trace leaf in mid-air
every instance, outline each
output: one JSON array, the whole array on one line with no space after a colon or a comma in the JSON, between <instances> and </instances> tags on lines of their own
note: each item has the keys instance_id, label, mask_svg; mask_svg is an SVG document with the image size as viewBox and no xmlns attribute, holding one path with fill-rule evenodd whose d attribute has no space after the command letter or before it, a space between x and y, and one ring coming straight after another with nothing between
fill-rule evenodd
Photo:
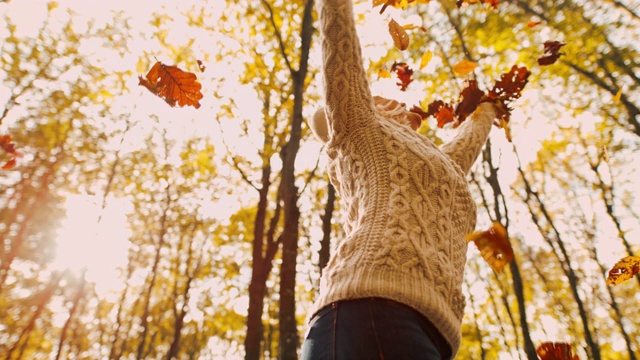
<instances>
[{"instance_id":1,"label":"leaf in mid-air","mask_svg":"<svg viewBox=\"0 0 640 360\"><path fill-rule=\"evenodd\" d=\"M145 87L151 92L164 100L172 107L176 105L181 106L190 105L195 107L197 110L200 106L199 100L203 98L201 91L201 84L197 81L196 74L184 71L175 66L165 65L157 61L145 77L139 76L139 84Z\"/></svg>"},{"instance_id":2,"label":"leaf in mid-air","mask_svg":"<svg viewBox=\"0 0 640 360\"><path fill-rule=\"evenodd\" d=\"M413 71L407 64L403 62L399 63L394 62L391 68L391 72L395 73L399 80L400 81L395 84L399 86L401 91L406 91L409 84L413 81L412 77Z\"/></svg>"},{"instance_id":3,"label":"leaf in mid-air","mask_svg":"<svg viewBox=\"0 0 640 360\"><path fill-rule=\"evenodd\" d=\"M386 9L389 6L402 9L406 9L410 5L424 4L428 4L431 0L372 0L372 7L374 8L378 6L382 5L380 12L381 15Z\"/></svg>"},{"instance_id":4,"label":"leaf in mid-air","mask_svg":"<svg viewBox=\"0 0 640 360\"><path fill-rule=\"evenodd\" d=\"M431 60L433 56L433 54L431 51L427 50L428 51L425 51L421 58L421 60L419 69L421 70L428 65Z\"/></svg>"},{"instance_id":5,"label":"leaf in mid-air","mask_svg":"<svg viewBox=\"0 0 640 360\"><path fill-rule=\"evenodd\" d=\"M536 352L540 358L540 360L579 360L578 356L573 354L571 345L567 343L557 342L545 342L540 345L536 350Z\"/></svg>"},{"instance_id":6,"label":"leaf in mid-air","mask_svg":"<svg viewBox=\"0 0 640 360\"><path fill-rule=\"evenodd\" d=\"M527 22L527 26L530 28L531 28L535 27L541 23L541 21L537 20L530 20Z\"/></svg>"},{"instance_id":7,"label":"leaf in mid-air","mask_svg":"<svg viewBox=\"0 0 640 360\"><path fill-rule=\"evenodd\" d=\"M464 76L472 72L478 65L477 63L471 61L465 60L463 60L453 66L453 71L458 75Z\"/></svg>"},{"instance_id":8,"label":"leaf in mid-air","mask_svg":"<svg viewBox=\"0 0 640 360\"><path fill-rule=\"evenodd\" d=\"M8 170L16 166L17 161L15 160L23 155L17 151L10 135L0 135L0 147L10 158L0 169L4 170Z\"/></svg>"},{"instance_id":9,"label":"leaf in mid-air","mask_svg":"<svg viewBox=\"0 0 640 360\"><path fill-rule=\"evenodd\" d=\"M607 285L617 285L631 278L636 274L640 273L640 257L636 256L627 256L618 261L609 272L606 281Z\"/></svg>"},{"instance_id":10,"label":"leaf in mid-air","mask_svg":"<svg viewBox=\"0 0 640 360\"><path fill-rule=\"evenodd\" d=\"M498 3L499 0L457 0L456 3L457 7L460 8L464 5L467 5L479 3L485 3L490 5L495 9L497 9Z\"/></svg>"},{"instance_id":11,"label":"leaf in mid-air","mask_svg":"<svg viewBox=\"0 0 640 360\"><path fill-rule=\"evenodd\" d=\"M405 29L394 20L392 19L389 23L388 28L389 26L389 32L391 35L395 45L399 50L403 51L407 49L410 41L409 37Z\"/></svg>"},{"instance_id":12,"label":"leaf in mid-air","mask_svg":"<svg viewBox=\"0 0 640 360\"><path fill-rule=\"evenodd\" d=\"M620 101L622 93L622 88L620 88L617 92L615 96L614 96L612 100L613 102L617 102Z\"/></svg>"},{"instance_id":13,"label":"leaf in mid-air","mask_svg":"<svg viewBox=\"0 0 640 360\"><path fill-rule=\"evenodd\" d=\"M537 59L538 64L542 66L550 65L555 63L563 53L559 52L560 48L562 48L567 43L556 41L546 41L544 44L544 54Z\"/></svg>"},{"instance_id":14,"label":"leaf in mid-air","mask_svg":"<svg viewBox=\"0 0 640 360\"><path fill-rule=\"evenodd\" d=\"M474 232L466 236L466 241L474 241L481 254L493 270L499 273L514 257L513 249L512 248L507 237L506 229L498 222L494 222L488 230Z\"/></svg>"},{"instance_id":15,"label":"leaf in mid-air","mask_svg":"<svg viewBox=\"0 0 640 360\"><path fill-rule=\"evenodd\" d=\"M426 115L435 117L437 121L437 126L440 128L444 127L447 124L455 121L454 113L454 109L451 104L445 103L441 100L436 100L429 104L427 110Z\"/></svg>"},{"instance_id":16,"label":"leaf in mid-air","mask_svg":"<svg viewBox=\"0 0 640 360\"><path fill-rule=\"evenodd\" d=\"M201 60L197 60L196 62L197 62L198 67L201 72L204 72L206 69L206 67Z\"/></svg>"}]
</instances>

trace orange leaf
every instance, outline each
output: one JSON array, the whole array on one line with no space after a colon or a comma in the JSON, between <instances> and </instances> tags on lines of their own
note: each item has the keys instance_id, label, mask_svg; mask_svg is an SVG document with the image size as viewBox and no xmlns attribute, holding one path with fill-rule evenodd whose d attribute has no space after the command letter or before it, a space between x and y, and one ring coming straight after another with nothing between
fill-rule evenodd
<instances>
[{"instance_id":1,"label":"orange leaf","mask_svg":"<svg viewBox=\"0 0 640 360\"><path fill-rule=\"evenodd\" d=\"M382 14L388 6L396 7L397 8L406 9L408 5L428 4L430 0L372 0L372 7L376 7L380 5L384 5L383 6L380 11L380 14Z\"/></svg>"},{"instance_id":2,"label":"orange leaf","mask_svg":"<svg viewBox=\"0 0 640 360\"><path fill-rule=\"evenodd\" d=\"M514 255L512 248L507 237L506 229L498 222L494 222L488 230L475 232L471 233L466 236L467 241L474 241L481 254L494 271L499 272L513 259Z\"/></svg>"},{"instance_id":3,"label":"orange leaf","mask_svg":"<svg viewBox=\"0 0 640 360\"><path fill-rule=\"evenodd\" d=\"M146 87L150 92L165 100L172 108L176 103L180 106L190 105L195 107L196 109L200 107L199 100L203 98L201 91L201 85L197 80L195 73L186 72L175 66L165 65L157 61L147 74L145 79L139 75L139 85Z\"/></svg>"},{"instance_id":4,"label":"orange leaf","mask_svg":"<svg viewBox=\"0 0 640 360\"><path fill-rule=\"evenodd\" d=\"M614 266L609 272L606 282L607 285L617 285L631 278L640 272L640 257L636 256L627 256L618 261Z\"/></svg>"},{"instance_id":5,"label":"orange leaf","mask_svg":"<svg viewBox=\"0 0 640 360\"><path fill-rule=\"evenodd\" d=\"M527 22L527 26L530 28L532 28L536 26L542 22L540 21L534 20L530 20Z\"/></svg>"},{"instance_id":6,"label":"orange leaf","mask_svg":"<svg viewBox=\"0 0 640 360\"><path fill-rule=\"evenodd\" d=\"M540 356L540 360L579 360L578 356L573 354L571 345L567 343L555 342L544 342L536 349L536 353Z\"/></svg>"},{"instance_id":7,"label":"orange leaf","mask_svg":"<svg viewBox=\"0 0 640 360\"><path fill-rule=\"evenodd\" d=\"M617 92L615 96L614 96L612 100L613 102L617 102L620 101L622 93L622 88L620 88Z\"/></svg>"},{"instance_id":8,"label":"orange leaf","mask_svg":"<svg viewBox=\"0 0 640 360\"><path fill-rule=\"evenodd\" d=\"M0 169L4 170L8 170L16 166L16 157L12 158L3 165Z\"/></svg>"},{"instance_id":9,"label":"orange leaf","mask_svg":"<svg viewBox=\"0 0 640 360\"><path fill-rule=\"evenodd\" d=\"M454 116L453 111L450 107L444 106L442 106L435 115L435 116L437 120L437 127L442 128L447 124L451 122L454 122Z\"/></svg>"},{"instance_id":10,"label":"orange leaf","mask_svg":"<svg viewBox=\"0 0 640 360\"><path fill-rule=\"evenodd\" d=\"M409 37L405 29L394 20L392 19L389 23L388 28L389 26L389 32L391 35L395 45L399 50L403 51L407 49L410 41Z\"/></svg>"},{"instance_id":11,"label":"orange leaf","mask_svg":"<svg viewBox=\"0 0 640 360\"><path fill-rule=\"evenodd\" d=\"M431 60L433 56L432 52L428 50L422 55L420 66L419 69L421 70L428 65L428 64Z\"/></svg>"},{"instance_id":12,"label":"orange leaf","mask_svg":"<svg viewBox=\"0 0 640 360\"><path fill-rule=\"evenodd\" d=\"M471 61L465 60L464 60L453 66L453 68L454 72L459 75L463 76L468 74L472 72L478 65L477 63Z\"/></svg>"}]
</instances>

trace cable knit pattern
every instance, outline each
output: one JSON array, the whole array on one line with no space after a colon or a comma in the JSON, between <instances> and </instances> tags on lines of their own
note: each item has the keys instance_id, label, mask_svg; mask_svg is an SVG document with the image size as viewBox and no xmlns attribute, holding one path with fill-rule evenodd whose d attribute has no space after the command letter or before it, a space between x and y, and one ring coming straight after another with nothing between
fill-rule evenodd
<instances>
[{"instance_id":1,"label":"cable knit pattern","mask_svg":"<svg viewBox=\"0 0 640 360\"><path fill-rule=\"evenodd\" d=\"M323 69L327 117L330 139L327 146L329 176L341 197L346 237L340 240L336 251L323 273L314 312L334 301L367 297L383 297L409 305L429 318L451 345L454 355L459 350L461 338L460 330L465 302L461 287L467 250L465 235L475 228L476 206L470 194L465 176L473 164L488 136L495 114L493 104L483 104L458 130L456 137L440 149L428 139L406 126L382 117L376 112L363 66L360 47L354 24L352 0L320 0L319 7L323 56Z\"/></svg>"}]
</instances>

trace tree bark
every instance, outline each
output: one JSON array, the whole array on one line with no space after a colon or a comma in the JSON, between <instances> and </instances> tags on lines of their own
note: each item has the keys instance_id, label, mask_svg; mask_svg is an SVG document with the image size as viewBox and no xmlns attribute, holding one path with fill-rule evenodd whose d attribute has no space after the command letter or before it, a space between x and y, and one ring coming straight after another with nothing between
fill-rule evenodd
<instances>
[{"instance_id":1,"label":"tree bark","mask_svg":"<svg viewBox=\"0 0 640 360\"><path fill-rule=\"evenodd\" d=\"M328 181L327 190L327 201L325 207L325 212L322 216L322 225L323 237L320 243L321 247L319 251L319 261L318 266L321 274L328 263L330 256L332 221L335 204L336 195L334 186Z\"/></svg>"}]
</instances>

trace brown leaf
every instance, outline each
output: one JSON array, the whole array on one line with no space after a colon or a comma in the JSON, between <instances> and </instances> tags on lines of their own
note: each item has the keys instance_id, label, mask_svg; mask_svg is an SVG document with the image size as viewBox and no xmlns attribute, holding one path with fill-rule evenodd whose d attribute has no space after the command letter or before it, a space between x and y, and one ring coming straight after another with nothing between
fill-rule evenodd
<instances>
[{"instance_id":1,"label":"brown leaf","mask_svg":"<svg viewBox=\"0 0 640 360\"><path fill-rule=\"evenodd\" d=\"M430 116L427 112L424 111L421 107L417 105L413 105L411 109L408 111L410 111L419 115L420 115L421 119L423 120Z\"/></svg>"},{"instance_id":2,"label":"brown leaf","mask_svg":"<svg viewBox=\"0 0 640 360\"><path fill-rule=\"evenodd\" d=\"M614 266L609 272L606 281L606 285L617 285L631 278L636 274L640 273L640 257L636 256L627 256L618 261Z\"/></svg>"},{"instance_id":3,"label":"brown leaf","mask_svg":"<svg viewBox=\"0 0 640 360\"><path fill-rule=\"evenodd\" d=\"M475 242L475 243L481 254L493 270L499 273L514 257L514 253L507 237L506 229L498 222L494 222L488 230L475 232L467 235L465 240Z\"/></svg>"},{"instance_id":4,"label":"brown leaf","mask_svg":"<svg viewBox=\"0 0 640 360\"><path fill-rule=\"evenodd\" d=\"M391 35L395 45L399 50L403 51L407 49L410 41L409 37L405 29L394 20L392 19L389 23L388 28L389 26L389 32Z\"/></svg>"},{"instance_id":5,"label":"brown leaf","mask_svg":"<svg viewBox=\"0 0 640 360\"><path fill-rule=\"evenodd\" d=\"M413 81L412 76L414 72L407 64L403 62L399 63L394 62L394 63L391 67L391 72L395 73L399 80L400 81L395 84L399 86L401 91L406 91L409 84Z\"/></svg>"},{"instance_id":6,"label":"brown leaf","mask_svg":"<svg viewBox=\"0 0 640 360\"><path fill-rule=\"evenodd\" d=\"M546 41L544 44L544 54L537 59L538 64L542 66L550 65L555 63L563 53L559 52L560 48L567 44L566 43L557 41Z\"/></svg>"},{"instance_id":7,"label":"brown leaf","mask_svg":"<svg viewBox=\"0 0 640 360\"><path fill-rule=\"evenodd\" d=\"M484 92L478 88L476 80L466 80L467 85L461 92L460 96L460 100L456 108L455 112L457 116L458 121L460 122L464 121L467 117L473 113L481 102L484 95Z\"/></svg>"},{"instance_id":8,"label":"brown leaf","mask_svg":"<svg viewBox=\"0 0 640 360\"><path fill-rule=\"evenodd\" d=\"M540 360L579 360L578 356L573 354L571 345L567 343L557 342L544 342L536 349L536 353L540 356Z\"/></svg>"},{"instance_id":9,"label":"brown leaf","mask_svg":"<svg viewBox=\"0 0 640 360\"><path fill-rule=\"evenodd\" d=\"M140 76L139 79L139 85L146 87L150 92L165 100L172 108L176 103L180 106L190 105L195 107L196 109L200 107L199 101L203 96L201 92L201 85L197 80L195 73L186 72L175 66L165 65L157 61L147 74L146 79Z\"/></svg>"},{"instance_id":10,"label":"brown leaf","mask_svg":"<svg viewBox=\"0 0 640 360\"><path fill-rule=\"evenodd\" d=\"M206 67L201 60L196 60L198 67L201 72L204 72L206 69Z\"/></svg>"}]
</instances>

